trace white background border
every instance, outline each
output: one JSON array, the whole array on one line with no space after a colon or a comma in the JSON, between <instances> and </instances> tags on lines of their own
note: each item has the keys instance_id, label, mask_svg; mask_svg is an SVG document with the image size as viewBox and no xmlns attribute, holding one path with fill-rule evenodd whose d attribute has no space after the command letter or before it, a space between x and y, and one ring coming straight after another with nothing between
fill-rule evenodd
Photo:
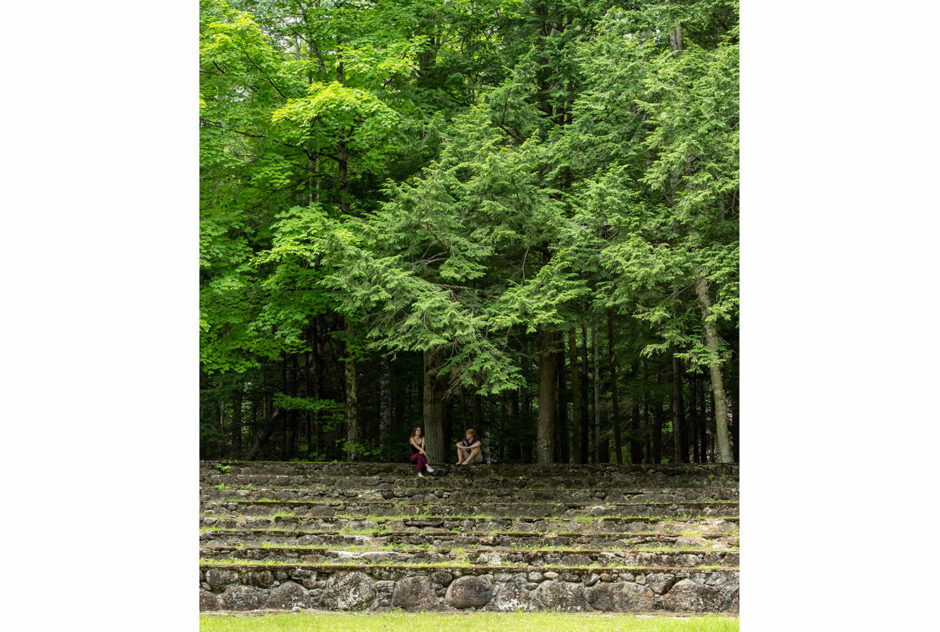
<instances>
[{"instance_id":1,"label":"white background border","mask_svg":"<svg viewBox=\"0 0 940 632\"><path fill-rule=\"evenodd\" d=\"M938 315L936 305L938 128L936 28L940 7L926 2L748 2L744 3L742 34L742 280L742 630L912 629L918 622L935 622L933 573L938 561L933 535L936 492ZM3 556L8 579L3 628L23 629L9 618L22 616L31 629L66 630L89 622L95 630L184 630L197 628L198 400L197 3L56 2L10 4L4 8L2 247L3 293Z\"/></svg>"}]
</instances>

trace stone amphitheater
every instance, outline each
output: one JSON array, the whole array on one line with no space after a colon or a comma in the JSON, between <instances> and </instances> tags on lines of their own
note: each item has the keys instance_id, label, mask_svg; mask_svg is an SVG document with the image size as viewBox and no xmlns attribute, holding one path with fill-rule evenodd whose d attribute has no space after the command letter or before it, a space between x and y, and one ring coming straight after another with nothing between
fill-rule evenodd
<instances>
[{"instance_id":1,"label":"stone amphitheater","mask_svg":"<svg viewBox=\"0 0 940 632\"><path fill-rule=\"evenodd\" d=\"M737 465L602 466L477 465L451 469L447 476L417 478L410 464L258 462L204 462L200 465L200 607L201 611L395 610L571 611L689 613L737 613L739 608L739 494Z\"/></svg>"}]
</instances>

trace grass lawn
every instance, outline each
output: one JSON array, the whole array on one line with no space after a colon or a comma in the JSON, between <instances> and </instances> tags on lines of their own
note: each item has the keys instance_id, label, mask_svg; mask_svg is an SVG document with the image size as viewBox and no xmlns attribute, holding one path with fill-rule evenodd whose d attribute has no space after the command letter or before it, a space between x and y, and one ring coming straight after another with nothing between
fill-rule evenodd
<instances>
[{"instance_id":1,"label":"grass lawn","mask_svg":"<svg viewBox=\"0 0 940 632\"><path fill-rule=\"evenodd\" d=\"M602 632L730 632L739 630L738 618L718 616L686 617L548 613L412 613L393 612L373 614L322 613L275 614L259 616L200 615L200 632L321 632L352 630L367 632L391 632L419 630L423 632L491 632L540 632L544 631L575 632L579 631Z\"/></svg>"}]
</instances>

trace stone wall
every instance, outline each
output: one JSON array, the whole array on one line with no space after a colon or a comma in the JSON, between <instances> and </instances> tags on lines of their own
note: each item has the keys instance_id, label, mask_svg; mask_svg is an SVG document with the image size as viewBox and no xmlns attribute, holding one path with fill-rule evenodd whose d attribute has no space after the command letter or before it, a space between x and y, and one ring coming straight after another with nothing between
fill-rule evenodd
<instances>
[{"instance_id":1,"label":"stone wall","mask_svg":"<svg viewBox=\"0 0 940 632\"><path fill-rule=\"evenodd\" d=\"M270 569L259 566L219 566L203 565L200 569L200 610L205 611L269 609L282 610L313 608L336 610L376 610L399 608L406 610L567 611L639 612L661 610L680 612L739 612L739 572L735 570L668 569L655 572L638 573L597 569L506 569L477 567L416 570L391 567L370 569L368 575L362 571L282 566Z\"/></svg>"}]
</instances>

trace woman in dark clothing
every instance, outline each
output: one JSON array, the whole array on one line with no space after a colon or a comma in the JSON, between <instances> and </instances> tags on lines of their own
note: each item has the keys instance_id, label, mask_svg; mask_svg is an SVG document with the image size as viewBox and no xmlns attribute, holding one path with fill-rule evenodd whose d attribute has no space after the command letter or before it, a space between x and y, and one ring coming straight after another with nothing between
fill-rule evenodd
<instances>
[{"instance_id":1,"label":"woman in dark clothing","mask_svg":"<svg viewBox=\"0 0 940 632\"><path fill-rule=\"evenodd\" d=\"M418 477L423 477L423 471L433 472L433 468L428 465L425 449L425 441L421 427L415 427L410 438L411 454L409 458L410 462L415 463L417 467L417 473Z\"/></svg>"}]
</instances>

